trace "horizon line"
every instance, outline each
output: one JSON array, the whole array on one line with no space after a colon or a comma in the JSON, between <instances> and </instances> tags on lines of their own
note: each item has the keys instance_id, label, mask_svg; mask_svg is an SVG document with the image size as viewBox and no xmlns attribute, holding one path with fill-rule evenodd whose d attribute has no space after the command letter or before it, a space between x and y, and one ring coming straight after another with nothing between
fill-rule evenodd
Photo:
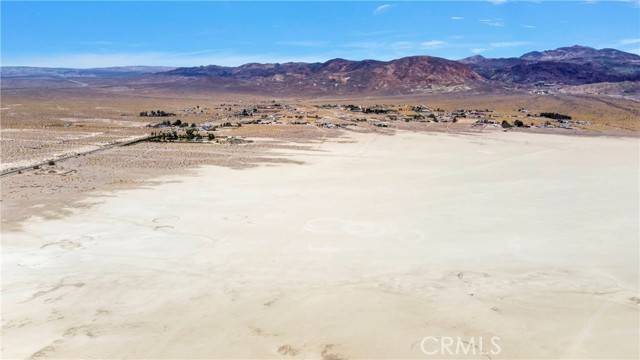
<instances>
[{"instance_id":1,"label":"horizon line","mask_svg":"<svg viewBox=\"0 0 640 360\"><path fill-rule=\"evenodd\" d=\"M331 61L340 60L355 62L367 61L388 62L413 57L426 57L443 59L456 62L473 57L480 57L492 59L519 58L528 53L533 52L542 52L550 50L555 50L564 48L581 47L599 50L606 50L610 49L633 55L640 56L640 54L623 50L613 47L607 47L599 48L575 44L574 45L562 46L554 49L540 50L535 50L526 52L519 56L505 57L493 57L485 56L480 53L460 58L454 59L441 56L436 56L423 54L409 55L399 57L386 60L373 58L351 59L344 57L328 57L327 60L311 60L308 56L305 62L305 56L300 56L301 60L286 60L268 61L265 55L265 61L241 61L234 65L220 65L214 62L204 62L185 65L153 64L136 63L129 65L124 64L99 66L94 65L88 66L66 66L48 65L10 64L6 65L0 59L0 68L38 68L61 69L75 69L82 70L137 67L156 67L173 68L198 67L214 66L225 67L239 67L252 64L277 65L296 63L301 64L309 64L326 63ZM114 53L110 54L86 54L77 54L74 56L91 56L95 57L114 56L123 56L123 54ZM238 55L233 56L227 56L227 58L241 58L244 56ZM244 58L250 58L256 55L245 55ZM137 55L144 55L144 52Z\"/></svg>"}]
</instances>

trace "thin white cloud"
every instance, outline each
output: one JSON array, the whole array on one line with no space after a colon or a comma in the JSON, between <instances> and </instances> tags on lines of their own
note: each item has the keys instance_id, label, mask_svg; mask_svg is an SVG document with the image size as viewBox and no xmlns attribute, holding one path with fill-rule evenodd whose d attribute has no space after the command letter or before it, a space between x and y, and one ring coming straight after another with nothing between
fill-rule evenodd
<instances>
[{"instance_id":1,"label":"thin white cloud","mask_svg":"<svg viewBox=\"0 0 640 360\"><path fill-rule=\"evenodd\" d=\"M377 30L373 31L355 31L351 33L351 35L364 37L377 36L390 35L398 33L398 31L394 30Z\"/></svg>"},{"instance_id":2,"label":"thin white cloud","mask_svg":"<svg viewBox=\"0 0 640 360\"><path fill-rule=\"evenodd\" d=\"M374 15L378 15L383 13L386 12L392 8L392 5L388 4L384 4L375 8L373 12Z\"/></svg>"},{"instance_id":3,"label":"thin white cloud","mask_svg":"<svg viewBox=\"0 0 640 360\"><path fill-rule=\"evenodd\" d=\"M397 50L404 50L411 49L415 47L415 44L411 42L407 41L398 41L390 44L390 47Z\"/></svg>"},{"instance_id":4,"label":"thin white cloud","mask_svg":"<svg viewBox=\"0 0 640 360\"><path fill-rule=\"evenodd\" d=\"M446 45L447 43L443 41L437 40L432 40L430 41L421 42L420 44L420 47L426 49L433 49L440 48Z\"/></svg>"},{"instance_id":5,"label":"thin white cloud","mask_svg":"<svg viewBox=\"0 0 640 360\"><path fill-rule=\"evenodd\" d=\"M530 42L526 41L507 41L503 42L493 42L489 44L492 48L499 48L514 47L518 47L530 44Z\"/></svg>"},{"instance_id":6,"label":"thin white cloud","mask_svg":"<svg viewBox=\"0 0 640 360\"><path fill-rule=\"evenodd\" d=\"M489 2L495 5L498 5L506 3L509 0L486 0Z\"/></svg>"},{"instance_id":7,"label":"thin white cloud","mask_svg":"<svg viewBox=\"0 0 640 360\"><path fill-rule=\"evenodd\" d=\"M428 41L419 42L411 41L396 41L392 42L378 41L351 42L342 45L341 47L369 51L375 50L384 51L391 51L396 53L401 52L405 52L418 51L428 49L437 49L450 46L447 42L440 40L430 40Z\"/></svg>"},{"instance_id":8,"label":"thin white cloud","mask_svg":"<svg viewBox=\"0 0 640 360\"><path fill-rule=\"evenodd\" d=\"M640 44L640 38L637 38L633 39L624 39L619 41L620 44L623 45L627 45Z\"/></svg>"},{"instance_id":9,"label":"thin white cloud","mask_svg":"<svg viewBox=\"0 0 640 360\"><path fill-rule=\"evenodd\" d=\"M486 52L491 50L503 48L515 47L519 47L531 44L531 42L527 41L503 41L501 42L492 42L488 44L470 48L469 51L474 54L478 54Z\"/></svg>"},{"instance_id":10,"label":"thin white cloud","mask_svg":"<svg viewBox=\"0 0 640 360\"><path fill-rule=\"evenodd\" d=\"M525 24L522 24L524 25L520 25L524 28L534 29L538 27L537 26Z\"/></svg>"},{"instance_id":11,"label":"thin white cloud","mask_svg":"<svg viewBox=\"0 0 640 360\"><path fill-rule=\"evenodd\" d=\"M384 46L384 44L380 42L364 41L356 41L358 42L353 42L345 43L342 47L350 48L367 50L380 48Z\"/></svg>"},{"instance_id":12,"label":"thin white cloud","mask_svg":"<svg viewBox=\"0 0 640 360\"><path fill-rule=\"evenodd\" d=\"M111 41L99 40L96 40L92 41L83 41L77 42L82 45L99 46L105 46L114 45L115 43Z\"/></svg>"},{"instance_id":13,"label":"thin white cloud","mask_svg":"<svg viewBox=\"0 0 640 360\"><path fill-rule=\"evenodd\" d=\"M480 19L479 22L485 25L495 27L504 27L504 22L500 19Z\"/></svg>"},{"instance_id":14,"label":"thin white cloud","mask_svg":"<svg viewBox=\"0 0 640 360\"><path fill-rule=\"evenodd\" d=\"M465 18L463 17L457 16L453 16L449 18L452 20L462 20Z\"/></svg>"},{"instance_id":15,"label":"thin white cloud","mask_svg":"<svg viewBox=\"0 0 640 360\"><path fill-rule=\"evenodd\" d=\"M310 40L293 40L291 41L279 41L275 43L278 45L288 46L305 47L319 47L324 46L328 44L326 41Z\"/></svg>"}]
</instances>

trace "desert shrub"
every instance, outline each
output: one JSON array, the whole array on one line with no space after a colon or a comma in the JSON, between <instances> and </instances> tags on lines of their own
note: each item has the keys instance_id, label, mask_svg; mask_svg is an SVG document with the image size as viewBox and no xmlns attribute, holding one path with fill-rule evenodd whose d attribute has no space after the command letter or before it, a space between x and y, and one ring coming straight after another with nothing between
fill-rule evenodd
<instances>
[{"instance_id":1,"label":"desert shrub","mask_svg":"<svg viewBox=\"0 0 640 360\"><path fill-rule=\"evenodd\" d=\"M179 119L178 119L174 121L172 125L175 126L180 126L182 123L183 122Z\"/></svg>"},{"instance_id":2,"label":"desert shrub","mask_svg":"<svg viewBox=\"0 0 640 360\"><path fill-rule=\"evenodd\" d=\"M55 161L53 160L49 160L48 163L49 166L53 166L55 165Z\"/></svg>"},{"instance_id":3,"label":"desert shrub","mask_svg":"<svg viewBox=\"0 0 640 360\"><path fill-rule=\"evenodd\" d=\"M515 126L518 127L523 127L524 125L524 123L520 120L515 120L514 123Z\"/></svg>"},{"instance_id":4,"label":"desert shrub","mask_svg":"<svg viewBox=\"0 0 640 360\"><path fill-rule=\"evenodd\" d=\"M543 112L539 114L540 117L544 117L553 119L558 120L571 120L571 116L566 115L558 113L550 112Z\"/></svg>"},{"instance_id":5,"label":"desert shrub","mask_svg":"<svg viewBox=\"0 0 640 360\"><path fill-rule=\"evenodd\" d=\"M139 116L144 117L160 117L175 116L175 113L168 112L161 110L153 110L149 111L143 111L139 113Z\"/></svg>"},{"instance_id":6,"label":"desert shrub","mask_svg":"<svg viewBox=\"0 0 640 360\"><path fill-rule=\"evenodd\" d=\"M508 121L504 120L503 120L501 124L502 128L511 128L512 126Z\"/></svg>"}]
</instances>

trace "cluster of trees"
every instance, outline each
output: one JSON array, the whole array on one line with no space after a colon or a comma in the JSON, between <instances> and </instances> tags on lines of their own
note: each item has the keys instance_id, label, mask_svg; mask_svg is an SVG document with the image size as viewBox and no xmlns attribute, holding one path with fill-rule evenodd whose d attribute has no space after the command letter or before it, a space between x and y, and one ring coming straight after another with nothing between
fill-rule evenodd
<instances>
[{"instance_id":1,"label":"cluster of trees","mask_svg":"<svg viewBox=\"0 0 640 360\"><path fill-rule=\"evenodd\" d=\"M354 112L358 112L378 114L385 114L389 112L390 112L390 110L379 106L367 107L362 107L358 105L348 104L349 105L345 105L345 108L350 111Z\"/></svg>"},{"instance_id":2,"label":"cluster of trees","mask_svg":"<svg viewBox=\"0 0 640 360\"><path fill-rule=\"evenodd\" d=\"M152 141L166 142L167 141L201 141L205 137L193 128L189 128L184 131L186 132L180 134L176 131L164 132L158 134ZM206 136L209 141L215 140L215 135L209 131Z\"/></svg>"},{"instance_id":3,"label":"cluster of trees","mask_svg":"<svg viewBox=\"0 0 640 360\"><path fill-rule=\"evenodd\" d=\"M166 112L162 110L152 110L150 111L143 111L139 113L139 116L144 117L164 117L175 116L176 114L174 113Z\"/></svg>"},{"instance_id":4,"label":"cluster of trees","mask_svg":"<svg viewBox=\"0 0 640 360\"><path fill-rule=\"evenodd\" d=\"M241 111L239 115L242 116L251 116L255 113L257 113L257 108L253 107L255 108L248 109L246 108Z\"/></svg>"},{"instance_id":5,"label":"cluster of trees","mask_svg":"<svg viewBox=\"0 0 640 360\"><path fill-rule=\"evenodd\" d=\"M384 108L374 107L370 108L363 108L362 111L364 113L383 114L385 114L389 112L389 110Z\"/></svg>"},{"instance_id":6,"label":"cluster of trees","mask_svg":"<svg viewBox=\"0 0 640 360\"><path fill-rule=\"evenodd\" d=\"M240 123L234 123L236 124L229 122L225 122L220 125L222 127L240 127L243 125Z\"/></svg>"},{"instance_id":7,"label":"cluster of trees","mask_svg":"<svg viewBox=\"0 0 640 360\"><path fill-rule=\"evenodd\" d=\"M168 126L185 127L190 127L194 128L198 126L194 123L193 122L190 126L188 122L183 122L179 119L176 119L176 120L172 122L168 120L163 121L160 125Z\"/></svg>"},{"instance_id":8,"label":"cluster of trees","mask_svg":"<svg viewBox=\"0 0 640 360\"><path fill-rule=\"evenodd\" d=\"M513 125L508 122L509 121L503 120L501 124L502 128L511 128L515 126L516 127L527 127L529 126L525 126L524 122L518 119L516 119Z\"/></svg>"},{"instance_id":9,"label":"cluster of trees","mask_svg":"<svg viewBox=\"0 0 640 360\"><path fill-rule=\"evenodd\" d=\"M558 113L552 112L543 112L539 114L540 117L544 117L553 119L558 120L570 120L572 119L571 116L566 115Z\"/></svg>"}]
</instances>

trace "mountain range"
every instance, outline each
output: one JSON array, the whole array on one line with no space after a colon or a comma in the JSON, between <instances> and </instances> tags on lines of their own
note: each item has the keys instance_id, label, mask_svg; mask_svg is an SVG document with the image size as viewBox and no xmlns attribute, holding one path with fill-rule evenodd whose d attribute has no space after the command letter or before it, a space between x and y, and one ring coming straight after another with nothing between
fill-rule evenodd
<instances>
[{"instance_id":1,"label":"mountain range","mask_svg":"<svg viewBox=\"0 0 640 360\"><path fill-rule=\"evenodd\" d=\"M248 64L237 67L203 66L205 67L181 68L158 74L155 76L177 76L189 79L205 79L212 86L219 85L240 90L286 92L295 88L295 92L308 93L372 93L376 92L391 93L405 93L418 92L431 89L435 86L447 86L467 85L482 81L482 77L465 64L441 58L425 56L413 56L385 62L373 60L353 61L342 59L335 59L321 63Z\"/></svg>"},{"instance_id":2,"label":"mountain range","mask_svg":"<svg viewBox=\"0 0 640 360\"><path fill-rule=\"evenodd\" d=\"M140 76L148 74L163 72L175 69L175 67L155 66L125 66L115 67L93 68L86 69L68 68L38 67L20 66L4 66L0 68L0 75L3 79L12 78L46 78L50 77L69 78L106 78L129 77Z\"/></svg>"},{"instance_id":3,"label":"mountain range","mask_svg":"<svg viewBox=\"0 0 640 360\"><path fill-rule=\"evenodd\" d=\"M358 61L335 59L320 63L306 63L298 62L267 64L252 63L234 67L227 67L214 65L176 68L162 67L125 67L85 69L38 68L26 67L1 67L2 79L47 78L74 78L117 79L118 83L133 86L156 86L266 93L301 94L404 94L514 86L559 85L578 85L599 83L640 82L640 56L614 49L597 49L577 45L553 50L529 52L519 57L509 58L488 58L478 55L456 61L430 56L412 56L389 61L366 60Z\"/></svg>"},{"instance_id":4,"label":"mountain range","mask_svg":"<svg viewBox=\"0 0 640 360\"><path fill-rule=\"evenodd\" d=\"M522 84L548 83L566 85L576 85L605 82L640 81L640 56L614 49L595 49L578 45L570 47L566 47L540 52L533 52L527 53L517 58L508 58L490 59L479 55L459 60L486 79L502 82Z\"/></svg>"}]
</instances>

